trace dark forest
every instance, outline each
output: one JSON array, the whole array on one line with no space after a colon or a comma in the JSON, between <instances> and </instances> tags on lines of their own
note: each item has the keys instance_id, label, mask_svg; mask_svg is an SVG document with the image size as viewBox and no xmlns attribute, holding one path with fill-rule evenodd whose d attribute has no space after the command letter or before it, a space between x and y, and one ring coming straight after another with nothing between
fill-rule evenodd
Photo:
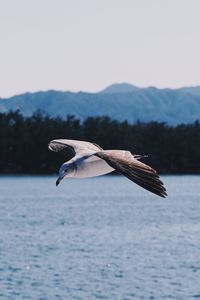
<instances>
[{"instance_id":1,"label":"dark forest","mask_svg":"<svg viewBox=\"0 0 200 300\"><path fill-rule=\"evenodd\" d=\"M25 117L18 111L6 113L0 113L0 174L46 174L57 173L61 163L68 160L71 156L70 151L65 150L59 153L54 153L48 150L47 146L50 140L62 138L84 140L97 143L104 149L124 149L129 150L135 154L148 154L148 158L143 159L144 162L150 165L160 173L169 174L195 174L200 173L200 125L198 121L192 124L184 124L172 127L164 123L151 122L149 123L137 123L132 125L125 122L120 122L112 120L108 117L89 117L83 122L81 122L73 116L67 116L65 120L58 118L51 118L39 112L30 117Z\"/></svg>"}]
</instances>

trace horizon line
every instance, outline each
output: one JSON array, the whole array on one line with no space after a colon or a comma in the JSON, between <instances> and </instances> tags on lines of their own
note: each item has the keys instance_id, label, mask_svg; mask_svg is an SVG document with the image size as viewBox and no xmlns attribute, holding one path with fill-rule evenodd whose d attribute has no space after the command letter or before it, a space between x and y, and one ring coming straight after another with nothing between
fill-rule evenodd
<instances>
[{"instance_id":1,"label":"horizon line","mask_svg":"<svg viewBox=\"0 0 200 300\"><path fill-rule=\"evenodd\" d=\"M32 90L21 92L7 96L3 97L0 94L0 100L4 100L12 98L18 96L29 94L42 93L54 91L55 92L68 93L72 93L79 94L77 93L96 94L101 93L105 90L112 86L123 85L128 85L134 87L132 88L143 89L154 88L158 90L178 90L186 88L193 88L200 87L200 83L198 84L182 86L172 87L167 86L165 87L157 87L156 85L142 86L135 85L131 83L127 82L115 82L117 83L112 83L101 89L96 91L77 90L73 90L65 89L67 90L61 89L57 89L53 88L45 89ZM115 92L118 93L127 93L125 92Z\"/></svg>"}]
</instances>

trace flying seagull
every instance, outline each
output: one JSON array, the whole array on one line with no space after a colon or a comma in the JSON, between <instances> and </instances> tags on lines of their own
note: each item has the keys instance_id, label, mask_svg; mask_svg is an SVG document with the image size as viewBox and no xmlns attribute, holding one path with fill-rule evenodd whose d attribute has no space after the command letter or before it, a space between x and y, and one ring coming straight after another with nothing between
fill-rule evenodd
<instances>
[{"instance_id":1,"label":"flying seagull","mask_svg":"<svg viewBox=\"0 0 200 300\"><path fill-rule=\"evenodd\" d=\"M166 190L162 182L154 169L138 160L144 156L131 154L131 152L123 150L104 150L98 145L93 143L82 141L66 139L54 139L48 145L48 147L51 151L58 152L66 148L72 150L74 157L70 160L62 164L59 170L59 177L56 182L57 186L62 179L72 177L79 178L83 178L97 176L109 173L115 170L127 177L129 179L145 189L153 193L162 197L167 196Z\"/></svg>"}]
</instances>

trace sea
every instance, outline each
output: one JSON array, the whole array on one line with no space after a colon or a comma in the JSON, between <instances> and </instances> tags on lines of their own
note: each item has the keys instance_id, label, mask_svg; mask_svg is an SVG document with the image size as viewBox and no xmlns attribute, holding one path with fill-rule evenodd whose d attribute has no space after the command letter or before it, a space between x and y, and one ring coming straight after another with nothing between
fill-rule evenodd
<instances>
[{"instance_id":1,"label":"sea","mask_svg":"<svg viewBox=\"0 0 200 300\"><path fill-rule=\"evenodd\" d=\"M56 176L0 176L0 300L90 300L102 299L113 300L152 299L200 299L200 176L161 176L168 192L168 198L159 197L139 187L124 177L120 176L107 176L88 179L66 179L57 188L55 184Z\"/></svg>"}]
</instances>

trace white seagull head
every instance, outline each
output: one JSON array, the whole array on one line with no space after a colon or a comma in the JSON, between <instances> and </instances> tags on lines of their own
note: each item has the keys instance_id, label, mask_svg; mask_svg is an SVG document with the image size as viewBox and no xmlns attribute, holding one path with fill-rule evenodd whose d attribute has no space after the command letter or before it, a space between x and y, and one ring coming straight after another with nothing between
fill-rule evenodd
<instances>
[{"instance_id":1,"label":"white seagull head","mask_svg":"<svg viewBox=\"0 0 200 300\"><path fill-rule=\"evenodd\" d=\"M70 163L66 162L62 164L59 170L59 176L56 182L56 187L60 183L62 179L70 177L73 177L75 173L76 167L77 166L73 163Z\"/></svg>"}]
</instances>

